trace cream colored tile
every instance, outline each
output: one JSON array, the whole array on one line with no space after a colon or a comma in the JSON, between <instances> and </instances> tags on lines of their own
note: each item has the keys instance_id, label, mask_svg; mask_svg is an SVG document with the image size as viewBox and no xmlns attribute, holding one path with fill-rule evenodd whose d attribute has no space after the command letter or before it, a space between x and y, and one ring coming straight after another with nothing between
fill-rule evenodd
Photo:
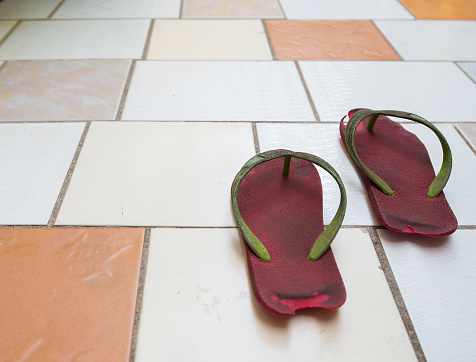
<instances>
[{"instance_id":1,"label":"cream colored tile","mask_svg":"<svg viewBox=\"0 0 476 362\"><path fill-rule=\"evenodd\" d=\"M61 1L62 0L40 0L42 1L34 0L2 0L0 3L0 19L30 19L47 18Z\"/></svg>"},{"instance_id":2,"label":"cream colored tile","mask_svg":"<svg viewBox=\"0 0 476 362\"><path fill-rule=\"evenodd\" d=\"M183 0L183 17L186 18L284 18L278 0L263 0L259 1L247 0L223 0L219 1L207 0Z\"/></svg>"},{"instance_id":3,"label":"cream colored tile","mask_svg":"<svg viewBox=\"0 0 476 362\"><path fill-rule=\"evenodd\" d=\"M414 353L368 234L359 229L345 229L340 231L332 246L340 270L347 289L347 301L339 310L314 310L302 311L289 319L270 315L260 307L255 300L249 285L244 252L238 231L233 229L156 229L152 231L149 253L148 265L136 358L138 362L162 360L171 361L193 360L198 361L316 361L316 355L319 361L416 361Z\"/></svg>"},{"instance_id":4,"label":"cream colored tile","mask_svg":"<svg viewBox=\"0 0 476 362\"><path fill-rule=\"evenodd\" d=\"M66 0L61 6L55 14L53 18L71 18L75 19L88 18L90 19L97 18L179 18L181 0L137 0L133 1L125 0L117 0L113 1L107 0Z\"/></svg>"},{"instance_id":5,"label":"cream colored tile","mask_svg":"<svg viewBox=\"0 0 476 362\"><path fill-rule=\"evenodd\" d=\"M10 30L14 27L17 22L15 21L0 21L0 41L7 35Z\"/></svg>"},{"instance_id":6,"label":"cream colored tile","mask_svg":"<svg viewBox=\"0 0 476 362\"><path fill-rule=\"evenodd\" d=\"M58 225L135 225L200 226L234 226L230 203L230 188L235 175L244 163L255 154L251 124L201 123L142 123L138 122L104 123L92 123L57 220Z\"/></svg>"},{"instance_id":7,"label":"cream colored tile","mask_svg":"<svg viewBox=\"0 0 476 362\"><path fill-rule=\"evenodd\" d=\"M0 121L6 121L89 120L114 120L131 62L127 60L73 60L71 61L10 61L0 72Z\"/></svg>"},{"instance_id":8,"label":"cream colored tile","mask_svg":"<svg viewBox=\"0 0 476 362\"><path fill-rule=\"evenodd\" d=\"M272 57L262 22L258 20L155 20L151 40L146 59L169 60L272 60Z\"/></svg>"},{"instance_id":9,"label":"cream colored tile","mask_svg":"<svg viewBox=\"0 0 476 362\"><path fill-rule=\"evenodd\" d=\"M464 135L473 146L474 149L476 149L476 124L459 124L458 127L462 132Z\"/></svg>"},{"instance_id":10,"label":"cream colored tile","mask_svg":"<svg viewBox=\"0 0 476 362\"><path fill-rule=\"evenodd\" d=\"M22 60L35 59L128 59L141 58L151 20L143 20L104 20L88 21L84 20L56 21L32 21L22 22L0 47L0 59L13 60L18 59Z\"/></svg>"}]
</instances>

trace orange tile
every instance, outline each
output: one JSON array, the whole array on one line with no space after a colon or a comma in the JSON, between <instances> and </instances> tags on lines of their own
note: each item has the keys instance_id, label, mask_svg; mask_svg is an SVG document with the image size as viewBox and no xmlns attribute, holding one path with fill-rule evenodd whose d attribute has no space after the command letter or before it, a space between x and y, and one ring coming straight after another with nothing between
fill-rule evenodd
<instances>
[{"instance_id":1,"label":"orange tile","mask_svg":"<svg viewBox=\"0 0 476 362\"><path fill-rule=\"evenodd\" d=\"M277 59L290 60L401 60L371 21L351 20L338 21L324 20L308 20L304 21L294 20L268 20L266 22L272 43Z\"/></svg>"},{"instance_id":2,"label":"orange tile","mask_svg":"<svg viewBox=\"0 0 476 362\"><path fill-rule=\"evenodd\" d=\"M419 19L448 20L476 20L476 0L400 0L401 3Z\"/></svg>"},{"instance_id":3,"label":"orange tile","mask_svg":"<svg viewBox=\"0 0 476 362\"><path fill-rule=\"evenodd\" d=\"M0 299L0 359L7 361L128 361L129 357L144 233L144 229L0 229L0 277L2 288Z\"/></svg>"}]
</instances>

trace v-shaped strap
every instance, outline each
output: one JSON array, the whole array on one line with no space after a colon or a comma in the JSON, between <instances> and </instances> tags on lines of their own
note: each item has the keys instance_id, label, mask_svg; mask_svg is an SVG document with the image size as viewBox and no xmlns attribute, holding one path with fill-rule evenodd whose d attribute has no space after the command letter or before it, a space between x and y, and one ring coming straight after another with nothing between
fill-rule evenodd
<instances>
[{"instance_id":1,"label":"v-shaped strap","mask_svg":"<svg viewBox=\"0 0 476 362\"><path fill-rule=\"evenodd\" d=\"M452 165L452 157L449 145L442 133L431 123L425 119L417 115L405 112L389 110L376 111L367 109L360 109L353 114L347 124L345 134L345 142L351 156L356 163L369 178L386 194L392 196L394 192L389 185L367 167L362 161L358 155L355 146L354 138L357 127L366 117L371 117L367 127L368 131L372 131L379 115L390 116L411 120L423 124L432 130L437 136L443 148L443 160L441 168L438 174L429 187L427 193L427 198L434 198L439 195L447 183L451 173Z\"/></svg>"},{"instance_id":2,"label":"v-shaped strap","mask_svg":"<svg viewBox=\"0 0 476 362\"><path fill-rule=\"evenodd\" d=\"M255 167L262 163L278 158L284 157L283 175L287 176L289 170L291 157L297 158L311 162L321 167L331 174L338 184L341 194L341 198L338 210L335 216L323 233L318 237L310 251L309 260L316 261L324 254L335 237L342 223L345 213L347 202L346 192L342 180L334 168L328 163L322 159L312 154L282 150L274 150L261 153L256 155L247 161L237 175L232 188L232 209L239 228L245 240L252 250L262 261L267 262L271 261L271 257L265 247L261 242L253 233L246 224L239 212L237 198L239 188L246 175Z\"/></svg>"}]
</instances>

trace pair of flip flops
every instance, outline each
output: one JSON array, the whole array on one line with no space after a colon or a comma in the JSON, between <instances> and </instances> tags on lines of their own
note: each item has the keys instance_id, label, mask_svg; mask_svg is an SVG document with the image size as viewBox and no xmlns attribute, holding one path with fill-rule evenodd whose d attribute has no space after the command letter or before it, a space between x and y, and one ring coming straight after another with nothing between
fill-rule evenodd
<instances>
[{"instance_id":1,"label":"pair of flip flops","mask_svg":"<svg viewBox=\"0 0 476 362\"><path fill-rule=\"evenodd\" d=\"M345 189L340 176L327 162L311 154L281 150L274 150L258 154L246 162L235 178L232 188L232 206L234 215L244 241L251 283L256 298L263 308L273 314L284 316L294 315L296 310L303 308L318 307L329 309L339 308L346 300L345 288L330 247L344 219L347 200ZM370 203L379 221L388 229L399 232L420 234L437 237L449 235L457 229L457 221L442 191L450 176L452 164L451 151L445 138L435 126L421 117L400 111L374 111L367 109L356 109L349 112L347 126L341 120L340 129L341 137L358 169L366 189ZM415 121L429 127L437 136L443 148L443 164L436 177L426 148L416 136L406 130L398 123L391 120L386 116L391 116ZM331 174L339 186L341 197L339 208L331 223L324 230L321 182L315 164Z\"/></svg>"}]
</instances>

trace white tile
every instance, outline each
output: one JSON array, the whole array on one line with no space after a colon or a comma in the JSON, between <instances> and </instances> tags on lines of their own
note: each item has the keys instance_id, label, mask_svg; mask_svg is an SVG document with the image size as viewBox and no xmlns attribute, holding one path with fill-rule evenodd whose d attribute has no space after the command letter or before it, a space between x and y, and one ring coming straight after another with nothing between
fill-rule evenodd
<instances>
[{"instance_id":1,"label":"white tile","mask_svg":"<svg viewBox=\"0 0 476 362\"><path fill-rule=\"evenodd\" d=\"M367 198L367 194L355 167L340 138L338 124L258 124L257 128L261 152L277 148L281 148L311 153L323 158L335 168L343 180L347 192L348 202L344 225L380 225L375 217ZM437 126L448 141L452 150L453 160L453 168L450 180L444 190L447 199L460 225L475 225L476 203L476 195L467 191L466 185L472 184L476 176L476 157L451 125L442 124ZM440 143L432 131L421 125L415 124L404 124L405 128L419 137L428 150L436 174L442 164L442 151ZM327 225L336 213L339 203L340 197L337 185L331 176L325 170L318 169L323 182L324 212L324 220Z\"/></svg>"},{"instance_id":2,"label":"white tile","mask_svg":"<svg viewBox=\"0 0 476 362\"><path fill-rule=\"evenodd\" d=\"M474 44L476 37L476 22L472 21L456 21L427 20L423 21L376 21L375 23L382 33L404 60L432 60L465 61L476 60L476 48Z\"/></svg>"},{"instance_id":3,"label":"white tile","mask_svg":"<svg viewBox=\"0 0 476 362\"><path fill-rule=\"evenodd\" d=\"M474 336L476 332L476 265L473 258L476 253L476 230L458 230L452 235L446 238L410 237L384 230L378 231L395 276L427 361L439 362L448 361L472 361L476 359L476 347L474 343Z\"/></svg>"},{"instance_id":4,"label":"white tile","mask_svg":"<svg viewBox=\"0 0 476 362\"><path fill-rule=\"evenodd\" d=\"M3 211L0 215L0 224L10 225L17 224L29 225L38 224L47 224L55 204L83 131L85 123L60 124L4 124L0 125L0 183L0 201Z\"/></svg>"},{"instance_id":5,"label":"white tile","mask_svg":"<svg viewBox=\"0 0 476 362\"><path fill-rule=\"evenodd\" d=\"M47 18L53 11L62 0L40 0L42 1L34 0L2 0L0 3L0 19L30 19Z\"/></svg>"},{"instance_id":6,"label":"white tile","mask_svg":"<svg viewBox=\"0 0 476 362\"><path fill-rule=\"evenodd\" d=\"M138 362L162 360L167 361L316 361L316 356L323 361L353 361L380 361L417 361L371 242L369 236L361 230L343 229L337 236L332 247L347 290L347 302L339 309L334 311L317 309L300 312L292 318L275 317L263 310L255 300L249 284L243 247L237 229L154 229L152 233L149 252L148 265L136 358Z\"/></svg>"},{"instance_id":7,"label":"white tile","mask_svg":"<svg viewBox=\"0 0 476 362\"><path fill-rule=\"evenodd\" d=\"M350 0L336 0L332 1L320 0L281 0L280 2L286 15L287 19L413 19L413 16L396 0L362 0L358 1Z\"/></svg>"},{"instance_id":8,"label":"white tile","mask_svg":"<svg viewBox=\"0 0 476 362\"><path fill-rule=\"evenodd\" d=\"M230 188L235 175L246 161L255 154L251 124L199 123L144 123L138 122L104 123L98 122L91 125L57 220L58 225L128 225L179 226L235 226L230 204Z\"/></svg>"},{"instance_id":9,"label":"white tile","mask_svg":"<svg viewBox=\"0 0 476 362\"><path fill-rule=\"evenodd\" d=\"M137 62L122 119L131 120L182 121L186 120L201 121L313 121L314 117L294 62L271 62L263 61L255 62L219 61L215 62L197 61L180 62L166 61Z\"/></svg>"},{"instance_id":10,"label":"white tile","mask_svg":"<svg viewBox=\"0 0 476 362\"><path fill-rule=\"evenodd\" d=\"M147 57L147 59L170 60L273 60L262 22L258 20L155 20Z\"/></svg>"},{"instance_id":11,"label":"white tile","mask_svg":"<svg viewBox=\"0 0 476 362\"><path fill-rule=\"evenodd\" d=\"M3 39L14 26L17 22L15 21L0 21L0 41Z\"/></svg>"},{"instance_id":12,"label":"white tile","mask_svg":"<svg viewBox=\"0 0 476 362\"><path fill-rule=\"evenodd\" d=\"M476 83L476 62L465 62L463 63L458 63L458 64Z\"/></svg>"},{"instance_id":13,"label":"white tile","mask_svg":"<svg viewBox=\"0 0 476 362\"><path fill-rule=\"evenodd\" d=\"M30 21L21 23L0 47L0 59L118 59L141 58L151 20L105 20L91 21L81 20L59 21Z\"/></svg>"},{"instance_id":14,"label":"white tile","mask_svg":"<svg viewBox=\"0 0 476 362\"><path fill-rule=\"evenodd\" d=\"M71 18L75 19L86 18L92 19L97 18L179 18L181 0L137 0L133 1L123 0L117 0L113 1L107 0L66 0L54 15L53 18Z\"/></svg>"},{"instance_id":15,"label":"white tile","mask_svg":"<svg viewBox=\"0 0 476 362\"><path fill-rule=\"evenodd\" d=\"M434 62L385 62L363 61L349 62L309 61L300 63L304 76L322 122L338 122L352 108L391 109L413 112L433 122L474 122L473 110L476 103L476 85L454 63Z\"/></svg>"},{"instance_id":16,"label":"white tile","mask_svg":"<svg viewBox=\"0 0 476 362\"><path fill-rule=\"evenodd\" d=\"M467 123L465 124L458 124L457 127L463 135L476 151L476 123L471 124Z\"/></svg>"}]
</instances>

